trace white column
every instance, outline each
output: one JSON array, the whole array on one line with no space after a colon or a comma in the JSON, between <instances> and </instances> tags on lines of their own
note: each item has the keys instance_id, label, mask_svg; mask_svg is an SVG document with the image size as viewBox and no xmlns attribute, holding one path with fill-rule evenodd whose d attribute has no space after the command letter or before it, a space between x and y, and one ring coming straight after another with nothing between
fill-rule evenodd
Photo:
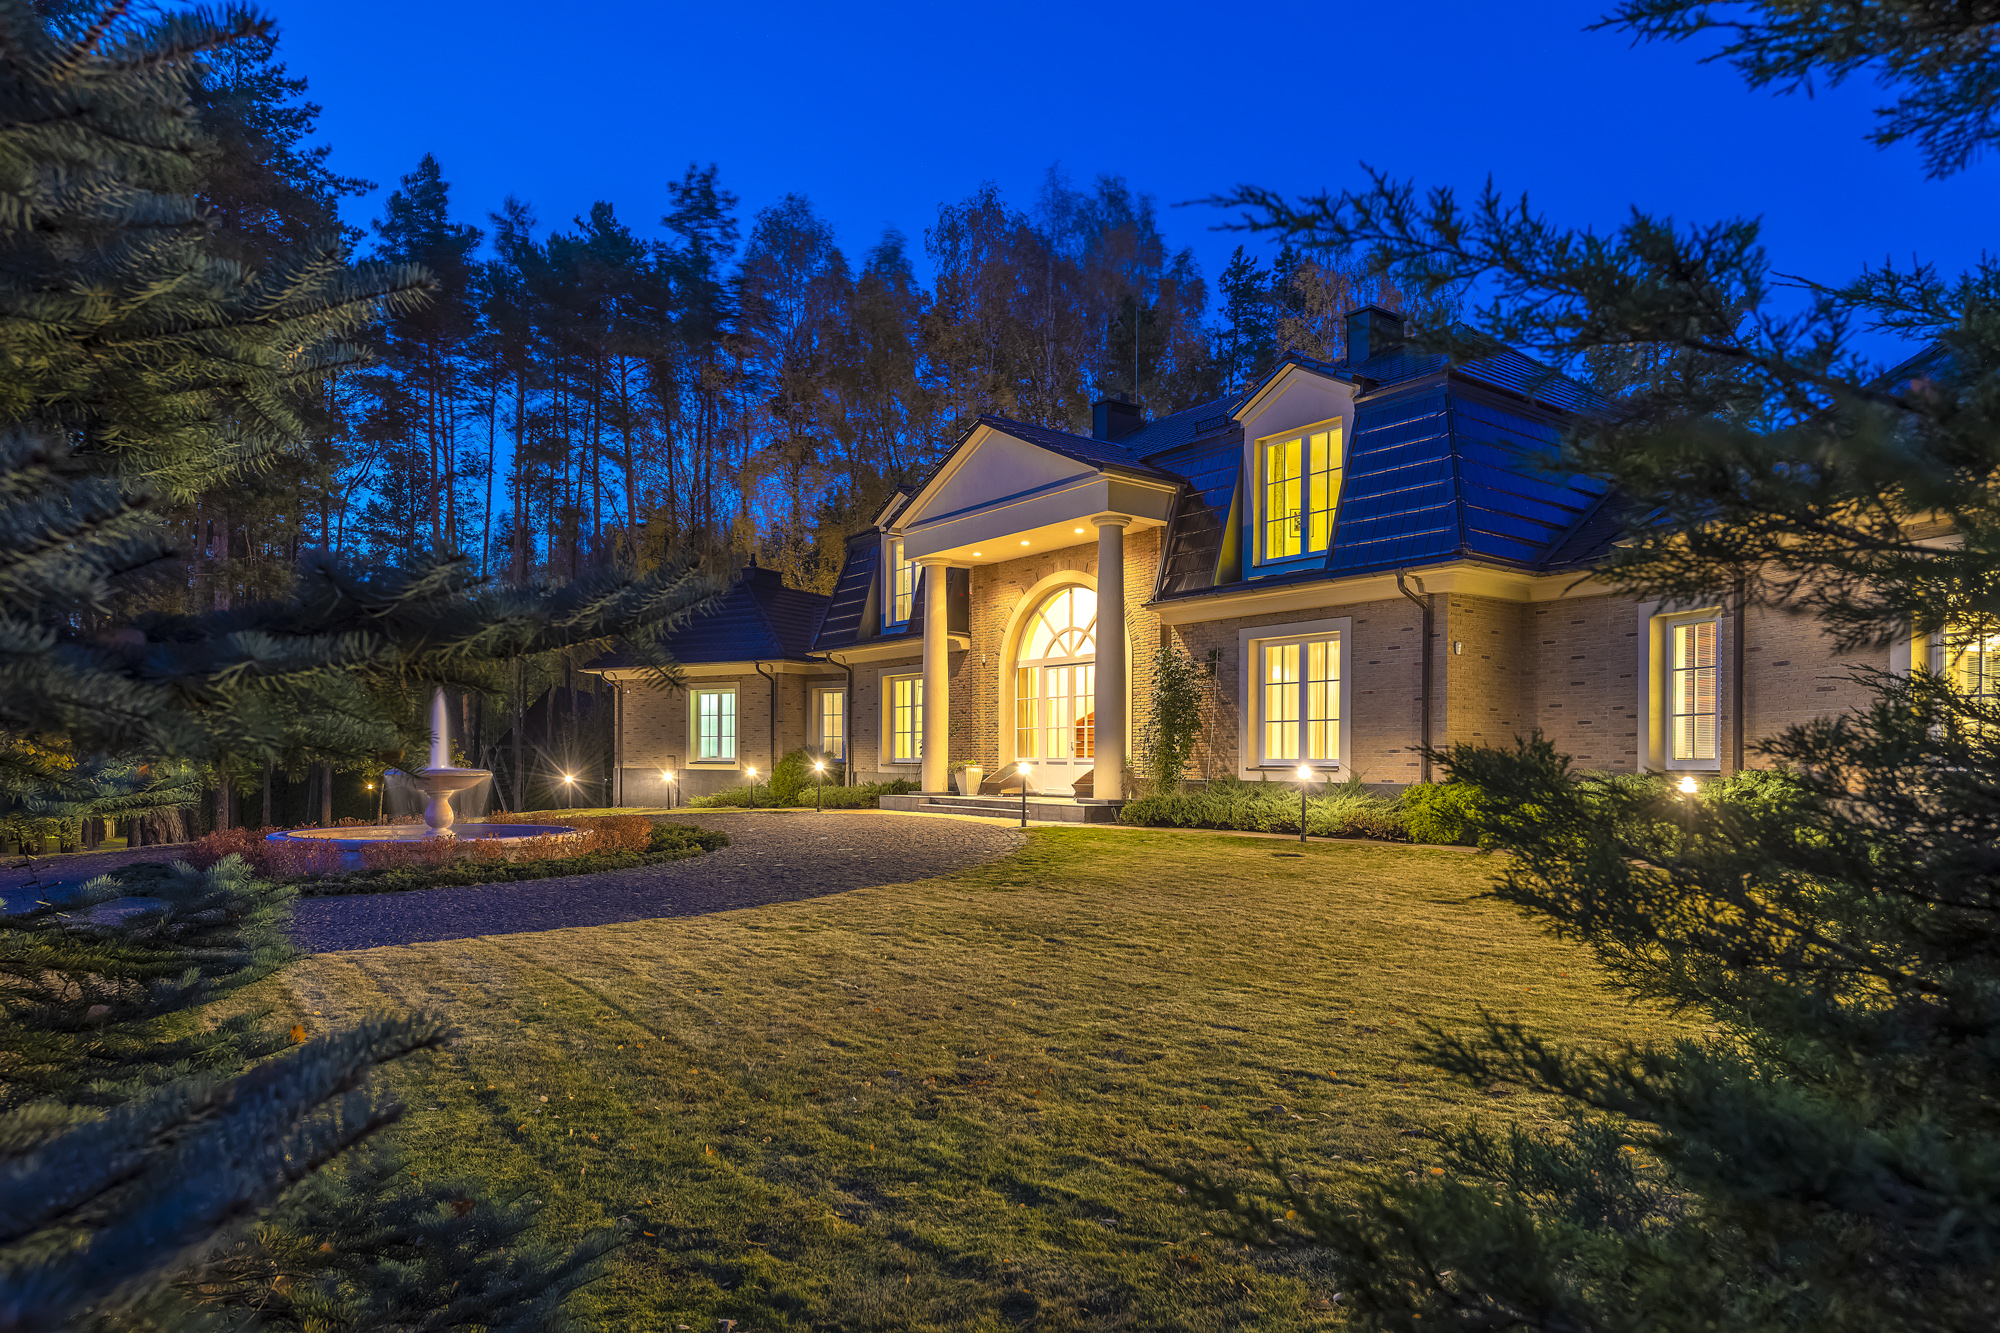
<instances>
[{"instance_id":1,"label":"white column","mask_svg":"<svg viewBox=\"0 0 2000 1333\"><path fill-rule=\"evenodd\" d=\"M925 613L923 637L923 709L921 787L925 793L943 793L949 788L948 766L949 691L948 674L948 615L946 601L947 567L943 562L919 560L925 592Z\"/></svg>"},{"instance_id":2,"label":"white column","mask_svg":"<svg viewBox=\"0 0 2000 1333\"><path fill-rule=\"evenodd\" d=\"M1122 800L1127 738L1128 697L1126 675L1124 527L1132 520L1127 515L1100 515L1093 517L1098 533L1097 651L1094 676L1095 756L1093 771L1093 800Z\"/></svg>"}]
</instances>

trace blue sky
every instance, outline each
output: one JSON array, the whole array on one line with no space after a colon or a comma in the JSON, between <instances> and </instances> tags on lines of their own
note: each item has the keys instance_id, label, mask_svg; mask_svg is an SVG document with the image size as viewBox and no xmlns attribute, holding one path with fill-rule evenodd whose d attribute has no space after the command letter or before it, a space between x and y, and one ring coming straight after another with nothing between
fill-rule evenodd
<instances>
[{"instance_id":1,"label":"blue sky","mask_svg":"<svg viewBox=\"0 0 2000 1333\"><path fill-rule=\"evenodd\" d=\"M1422 182L1475 190L1488 175L1560 221L1612 226L1634 205L1691 220L1761 214L1776 269L1838 281L1870 262L1919 254L1951 270L1972 264L1984 244L1999 165L1980 165L1943 184L1925 180L1914 148L1876 149L1864 141L1879 92L1860 84L1812 99L1748 92L1731 69L1696 64L1696 51L1583 31L1603 4L1256 5L1129 4L883 5L517 3L513 0L275 0L285 60L310 81L337 169L391 185L428 150L440 157L461 219L480 223L509 191L531 202L544 226L563 223L604 197L643 235L652 235L671 180L691 161L715 162L748 216L791 190L808 195L854 259L889 225L905 231L916 250L938 207L990 179L1024 206L1053 162L1079 183L1109 172L1170 205L1250 181L1296 193L1355 184L1361 161ZM1212 209L1166 210L1169 241L1193 246L1211 283L1239 238L1211 232ZM352 221L372 218L381 196L350 205Z\"/></svg>"}]
</instances>

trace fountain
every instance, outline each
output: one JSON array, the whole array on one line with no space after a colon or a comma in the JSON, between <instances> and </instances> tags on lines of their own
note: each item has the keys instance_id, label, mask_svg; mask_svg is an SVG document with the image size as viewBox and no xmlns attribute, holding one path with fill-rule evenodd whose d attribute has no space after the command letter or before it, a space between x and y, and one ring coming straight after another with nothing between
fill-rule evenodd
<instances>
[{"instance_id":1,"label":"fountain","mask_svg":"<svg viewBox=\"0 0 2000 1333\"><path fill-rule=\"evenodd\" d=\"M490 770L452 766L448 736L448 702L441 687L434 695L432 706L432 734L428 766L410 773L392 769L383 774L389 789L412 792L424 798L423 825L397 824L285 830L267 835L267 841L305 840L342 847L352 864L360 865L362 848L385 843L472 839L495 846L505 856L516 850L506 844L524 844L531 839L580 840L583 835L570 826L473 823L459 826L452 798L491 781Z\"/></svg>"}]
</instances>

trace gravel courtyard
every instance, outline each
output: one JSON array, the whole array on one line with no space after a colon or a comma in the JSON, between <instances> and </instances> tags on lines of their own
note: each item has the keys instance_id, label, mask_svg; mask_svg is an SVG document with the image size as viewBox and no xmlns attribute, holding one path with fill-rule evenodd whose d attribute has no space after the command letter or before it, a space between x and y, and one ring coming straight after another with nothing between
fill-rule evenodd
<instances>
[{"instance_id":1,"label":"gravel courtyard","mask_svg":"<svg viewBox=\"0 0 2000 1333\"><path fill-rule=\"evenodd\" d=\"M859 888L950 874L1003 856L1022 845L1019 830L939 817L857 811L825 813L676 813L673 820L723 830L733 845L689 860L585 876L396 893L300 899L293 933L306 948L324 952L685 916L813 898Z\"/></svg>"}]
</instances>

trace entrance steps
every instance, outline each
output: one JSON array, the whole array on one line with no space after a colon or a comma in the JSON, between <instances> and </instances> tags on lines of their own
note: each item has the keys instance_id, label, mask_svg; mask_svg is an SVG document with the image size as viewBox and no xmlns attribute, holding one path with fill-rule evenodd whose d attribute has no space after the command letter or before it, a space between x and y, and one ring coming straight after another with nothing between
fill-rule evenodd
<instances>
[{"instance_id":1,"label":"entrance steps","mask_svg":"<svg viewBox=\"0 0 2000 1333\"><path fill-rule=\"evenodd\" d=\"M950 794L913 793L904 795L883 795L877 799L880 809L920 813L942 813L1018 819L1022 810L1019 796L986 795L970 797ZM1116 823L1119 805L1107 803L1085 803L1072 798L1030 794L1027 803L1028 819L1039 822Z\"/></svg>"}]
</instances>

